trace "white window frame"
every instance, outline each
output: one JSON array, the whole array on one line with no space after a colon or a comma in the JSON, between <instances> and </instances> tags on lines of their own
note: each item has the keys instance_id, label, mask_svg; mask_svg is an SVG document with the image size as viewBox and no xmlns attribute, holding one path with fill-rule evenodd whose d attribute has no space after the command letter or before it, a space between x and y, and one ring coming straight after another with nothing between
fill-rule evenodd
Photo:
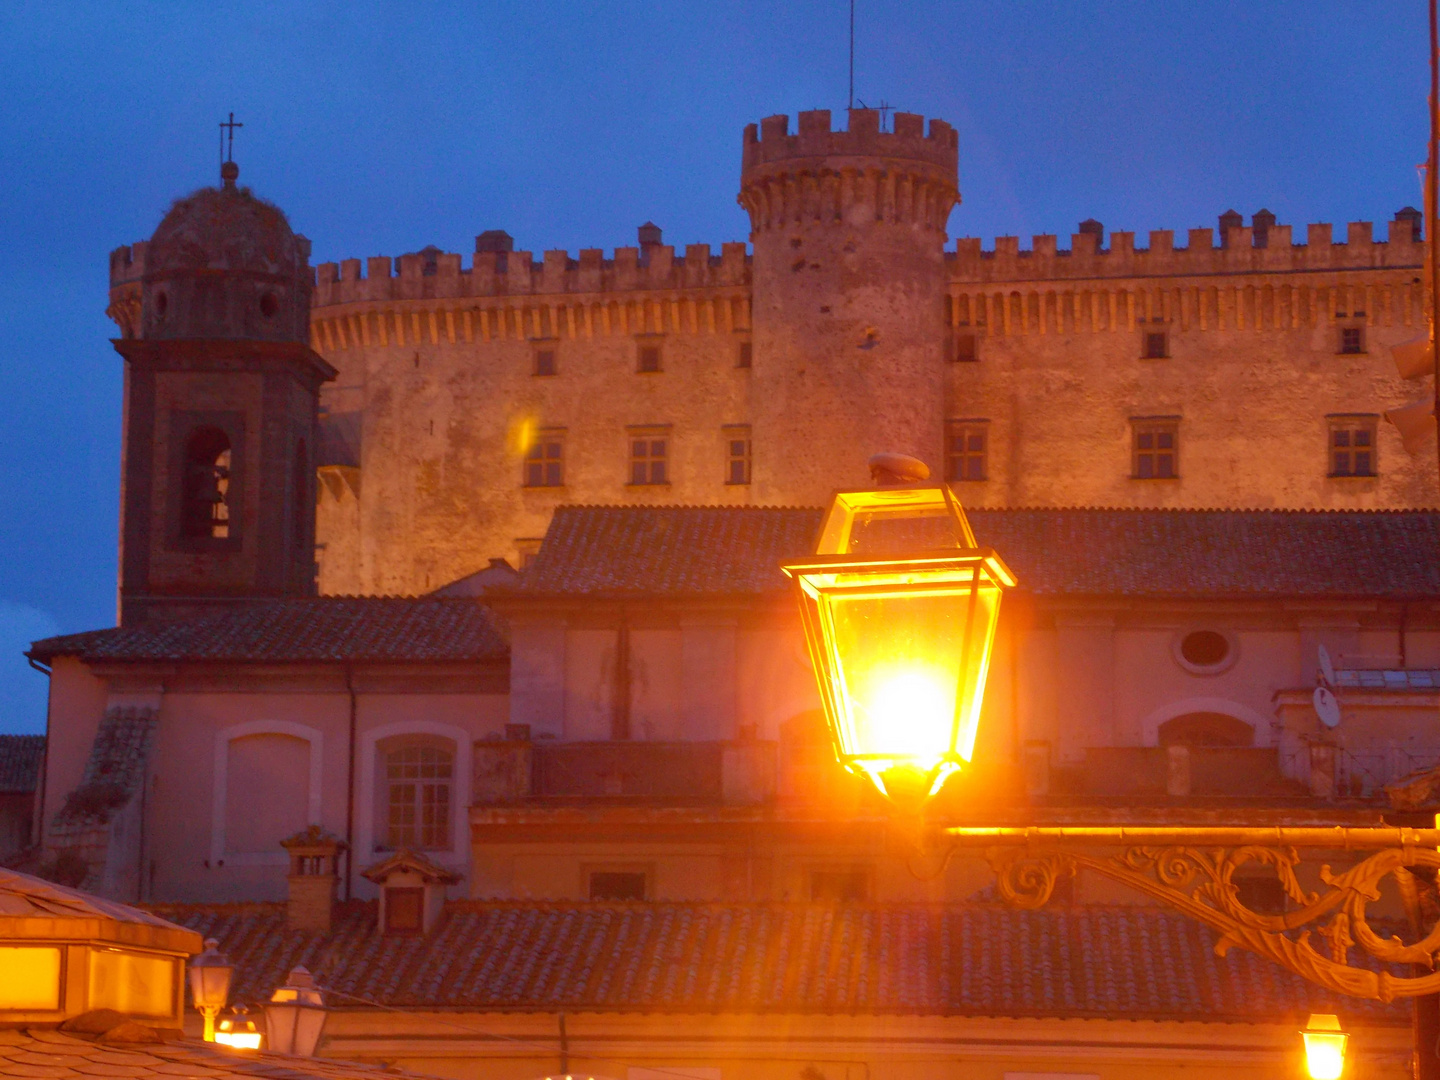
<instances>
[{"instance_id":1,"label":"white window frame","mask_svg":"<svg viewBox=\"0 0 1440 1080\"><path fill-rule=\"evenodd\" d=\"M454 748L454 768L451 796L451 846L449 850L426 851L424 855L449 868L465 870L469 863L468 820L471 780L471 732L458 726L425 720L392 722L361 733L360 740L357 829L355 858L358 866L369 865L382 855L374 849L382 824L376 820L376 779L378 743L392 738L408 736L433 736L451 741Z\"/></svg>"},{"instance_id":2,"label":"white window frame","mask_svg":"<svg viewBox=\"0 0 1440 1080\"><path fill-rule=\"evenodd\" d=\"M289 855L282 849L272 852L227 852L226 847L225 827L228 778L228 755L231 742L250 736L269 734L283 735L301 739L308 744L307 824L321 825L322 797L323 733L318 729L294 722L279 720L257 720L230 726L219 731L215 736L212 795L212 821L210 855L211 866L247 866L288 865Z\"/></svg>"}]
</instances>

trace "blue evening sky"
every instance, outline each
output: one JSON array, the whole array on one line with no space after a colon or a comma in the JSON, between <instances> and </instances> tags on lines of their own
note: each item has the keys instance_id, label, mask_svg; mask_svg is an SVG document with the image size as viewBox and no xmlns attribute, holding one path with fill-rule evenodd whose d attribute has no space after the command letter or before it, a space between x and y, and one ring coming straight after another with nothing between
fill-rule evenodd
<instances>
[{"instance_id":1,"label":"blue evening sky","mask_svg":"<svg viewBox=\"0 0 1440 1080\"><path fill-rule=\"evenodd\" d=\"M848 0L446 3L78 3L8 0L0 10L0 319L0 731L42 730L45 681L20 655L29 638L113 624L122 370L105 315L108 250L150 234L172 199L216 178L217 123L231 109L245 125L235 143L243 181L282 206L314 244L315 262L413 251L432 243L468 254L482 229L505 228L530 251L634 244L636 225L653 218L672 244L744 240L748 228L735 202L742 127L770 113L845 107ZM951 235L1059 233L1063 242L1086 216L1132 231L1213 225L1225 208L1274 210L1281 223L1376 221L1421 198L1415 165L1425 157L1426 29L1424 0L1211 2L858 0L857 97L951 120L960 132L962 204L951 217Z\"/></svg>"}]
</instances>

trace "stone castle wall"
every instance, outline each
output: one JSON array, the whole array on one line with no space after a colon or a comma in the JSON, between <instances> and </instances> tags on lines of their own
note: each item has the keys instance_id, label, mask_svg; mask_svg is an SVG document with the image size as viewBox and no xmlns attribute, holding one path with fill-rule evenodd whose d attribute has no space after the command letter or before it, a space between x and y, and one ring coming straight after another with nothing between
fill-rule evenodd
<instances>
[{"instance_id":1,"label":"stone castle wall","mask_svg":"<svg viewBox=\"0 0 1440 1080\"><path fill-rule=\"evenodd\" d=\"M481 236L472 260L437 250L318 266L311 343L341 374L323 390L326 411L353 433L346 453L322 462L318 528L322 592L422 592L484 567L493 555L518 560L541 535L559 502L818 504L835 488L865 482L864 459L877 449L917 450L940 474L947 420L979 421L988 435L987 479L959 483L968 504L1377 508L1437 505L1433 447L1411 459L1392 426L1379 420L1376 478L1327 476L1330 414L1381 414L1429 389L1397 378L1386 347L1424 333L1423 245L1403 212L1379 242L1368 223L1352 223L1338 244L1329 225L1310 226L1304 244L1260 214L1254 228L1192 229L1184 249L1164 230L1136 249L1133 233L1081 231L1061 250L1055 237L998 238L992 251L967 238L945 251L944 223L955 198L955 134L946 124L903 114L883 133L874 114L856 109L847 132L832 132L828 113L802 113L797 134L778 116L746 131L740 200L752 217L751 244L688 245L681 254L644 228L639 247L532 255ZM1132 419L1178 417L1179 478L1132 479ZM563 444L564 486L524 487L524 449L540 430ZM630 484L630 446L635 430L666 439L670 458L666 485ZM139 257L123 248L112 259L112 312L122 321ZM753 482L730 483L728 447L749 434ZM1165 357L1143 360L1147 333L1165 334ZM1340 353L1341 332L1361 329L1363 351ZM656 348L661 371L640 372L641 351ZM541 374L540 353L551 354L555 375Z\"/></svg>"}]
</instances>

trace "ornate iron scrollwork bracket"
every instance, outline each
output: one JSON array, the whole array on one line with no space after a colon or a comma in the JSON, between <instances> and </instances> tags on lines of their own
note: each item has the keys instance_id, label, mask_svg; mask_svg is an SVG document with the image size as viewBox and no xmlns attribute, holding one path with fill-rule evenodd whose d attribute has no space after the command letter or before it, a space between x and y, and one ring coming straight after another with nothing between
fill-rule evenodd
<instances>
[{"instance_id":1,"label":"ornate iron scrollwork bracket","mask_svg":"<svg viewBox=\"0 0 1440 1080\"><path fill-rule=\"evenodd\" d=\"M1006 902L1024 909L1041 909L1051 898L1058 882L1082 868L1127 886L1214 929L1220 935L1215 951L1222 956L1238 945L1272 961L1313 983L1340 994L1383 1001L1440 992L1440 971L1434 971L1440 950L1440 923L1413 943L1377 933L1368 923L1367 906L1379 900L1381 883L1390 877L1411 909L1418 889L1413 869L1440 870L1440 831L1390 828L1210 829L1053 828L1049 829L950 829L946 835L960 846L981 847L996 874L999 893ZM1241 902L1236 874L1249 867L1265 867L1277 877L1289 902L1283 914L1258 913ZM1319 867L1320 890L1307 891L1296 872L1305 849L1372 851L1368 856L1337 874L1327 863ZM1431 970L1427 974L1399 975L1383 969L1389 965L1414 965Z\"/></svg>"}]
</instances>

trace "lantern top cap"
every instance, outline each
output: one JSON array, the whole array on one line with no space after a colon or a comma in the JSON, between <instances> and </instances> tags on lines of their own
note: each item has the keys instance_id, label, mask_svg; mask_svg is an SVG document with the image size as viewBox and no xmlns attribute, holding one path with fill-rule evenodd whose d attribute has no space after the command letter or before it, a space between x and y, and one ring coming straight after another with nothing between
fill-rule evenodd
<instances>
[{"instance_id":1,"label":"lantern top cap","mask_svg":"<svg viewBox=\"0 0 1440 1080\"><path fill-rule=\"evenodd\" d=\"M928 465L920 459L904 454L889 452L881 452L870 457L868 464L873 482L878 486L889 486L899 484L910 484L928 480L931 474Z\"/></svg>"},{"instance_id":2,"label":"lantern top cap","mask_svg":"<svg viewBox=\"0 0 1440 1080\"><path fill-rule=\"evenodd\" d=\"M1307 1030L1318 1032L1342 1032L1343 1030L1337 1014L1311 1014L1307 1023Z\"/></svg>"}]
</instances>

